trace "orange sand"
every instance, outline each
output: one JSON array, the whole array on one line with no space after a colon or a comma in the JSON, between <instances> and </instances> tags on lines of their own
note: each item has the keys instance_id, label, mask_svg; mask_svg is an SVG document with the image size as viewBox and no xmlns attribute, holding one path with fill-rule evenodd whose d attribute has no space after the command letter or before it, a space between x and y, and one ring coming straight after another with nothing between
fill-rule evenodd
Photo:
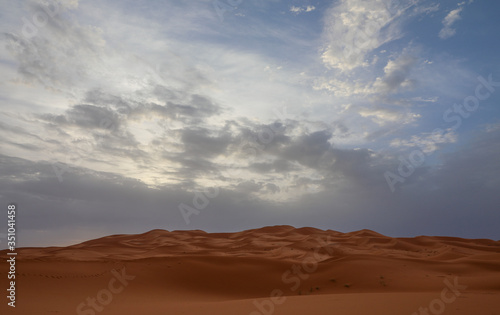
<instances>
[{"instance_id":1,"label":"orange sand","mask_svg":"<svg viewBox=\"0 0 500 315\"><path fill-rule=\"evenodd\" d=\"M67 247L17 248L16 309L7 306L8 299L4 297L0 309L0 314L82 314L86 315L99 314L218 314L286 315L301 314L420 314L419 308L428 308L428 314L467 314L500 315L500 242L486 239L466 239L447 237L390 238L368 230L346 233L310 228L297 229L289 226L276 226L234 233L206 233L202 231L173 231L155 230L139 235L114 235ZM0 275L2 290L8 289L6 251L1 251L2 265ZM97 308L92 308L86 298L96 299Z\"/></svg>"}]
</instances>

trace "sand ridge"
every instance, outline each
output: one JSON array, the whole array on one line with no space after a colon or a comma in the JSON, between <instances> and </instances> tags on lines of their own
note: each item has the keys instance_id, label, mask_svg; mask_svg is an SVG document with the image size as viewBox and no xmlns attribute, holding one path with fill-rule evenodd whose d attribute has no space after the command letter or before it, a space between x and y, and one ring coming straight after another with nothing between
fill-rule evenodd
<instances>
[{"instance_id":1,"label":"sand ridge","mask_svg":"<svg viewBox=\"0 0 500 315\"><path fill-rule=\"evenodd\" d=\"M131 279L120 293L112 296L113 301L102 310L103 314L135 314L147 308L152 315L184 310L187 314L205 314L204 310L212 310L213 314L238 313L300 314L301 305L321 301L327 306L335 305L347 314L363 306L353 304L352 296L364 297L367 310L386 312L388 305L379 305L379 300L412 301L397 307L413 312L415 304L429 303L438 297L441 291L452 283L467 287L454 304L456 314L461 314L473 304L480 303L484 309L492 314L500 314L497 300L500 296L500 242L486 239L470 239L424 236L412 238L391 238L369 230L364 230L347 233L311 228L296 228L289 226L273 226L233 233L208 233L199 230L189 231L153 230L139 235L113 235L66 247L18 248L18 314L78 314L76 308L90 296L95 295L107 288L119 271ZM285 301L281 304L268 304L273 293L279 292ZM2 281L7 278L4 267L0 274ZM429 302L423 297L435 296ZM6 251L1 251L2 257L6 257ZM325 307L324 314L331 314ZM88 315L93 310L87 307ZM265 308L259 311L258 305Z\"/></svg>"},{"instance_id":2,"label":"sand ridge","mask_svg":"<svg viewBox=\"0 0 500 315\"><path fill-rule=\"evenodd\" d=\"M379 256L442 261L453 261L459 259L470 259L486 254L483 258L487 260L490 253L493 260L500 251L500 242L486 239L464 239L453 237L432 237L424 236L413 238L391 238L369 230L364 230L347 233L311 228L296 228L289 226L274 226L234 233L207 233L201 230L187 231L178 231L154 230L138 235L113 235L66 247L26 248L17 250L24 259L34 259L49 260L54 259L96 261L119 260L131 260L156 257L168 257L201 255L243 257L255 257L295 261L302 259L314 248L321 247L333 249L335 253L334 258L340 258L346 255L373 254Z\"/></svg>"}]
</instances>

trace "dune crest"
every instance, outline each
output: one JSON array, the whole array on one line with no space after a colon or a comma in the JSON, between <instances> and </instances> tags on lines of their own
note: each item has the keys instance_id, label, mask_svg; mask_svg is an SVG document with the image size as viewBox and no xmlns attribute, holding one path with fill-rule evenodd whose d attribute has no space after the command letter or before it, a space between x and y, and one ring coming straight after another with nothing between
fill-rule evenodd
<instances>
[{"instance_id":1,"label":"dune crest","mask_svg":"<svg viewBox=\"0 0 500 315\"><path fill-rule=\"evenodd\" d=\"M74 313L77 305L88 296L103 289L118 270L130 274L131 282L106 310L107 314L135 314L144 310L139 305L148 305L149 314L184 311L188 314L203 314L207 308L218 314L250 314L260 302L265 303L272 292L280 292L290 301L282 306L274 305L273 314L298 314L302 304L323 302L326 308L323 313L320 306L316 314L330 314L327 309L338 300L336 307L345 308L344 314L352 314L348 306L358 297L366 300L366 311L376 314L388 311L376 301L397 297L408 302L400 308L410 314L417 309L411 297L426 304L426 297L438 295L449 281L458 281L468 289L462 293L469 298L456 302L464 315L471 303L481 304L484 310L490 310L491 304L500 297L500 242L486 239L469 239L423 236L412 238L392 238L370 230L363 230L347 233L311 228L296 228L289 226L274 226L232 233L207 233L203 231L177 231L155 230L135 235L112 235L65 247L18 248L18 284L26 298L34 303L19 303L23 314ZM2 271L1 277L6 278L6 272Z\"/></svg>"}]
</instances>

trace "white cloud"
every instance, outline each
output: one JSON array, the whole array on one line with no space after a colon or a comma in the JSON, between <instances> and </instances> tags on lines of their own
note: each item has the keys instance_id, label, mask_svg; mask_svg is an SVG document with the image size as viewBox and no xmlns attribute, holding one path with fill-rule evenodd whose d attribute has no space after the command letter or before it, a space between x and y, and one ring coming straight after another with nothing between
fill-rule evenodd
<instances>
[{"instance_id":1,"label":"white cloud","mask_svg":"<svg viewBox=\"0 0 500 315\"><path fill-rule=\"evenodd\" d=\"M446 130L437 129L431 133L424 133L418 136L414 135L408 140L401 139L397 138L391 141L390 145L393 147L405 147L409 148L414 147L419 147L425 154L430 154L439 149L442 145L450 143L455 143L457 140L457 135L454 131L450 129Z\"/></svg>"},{"instance_id":2,"label":"white cloud","mask_svg":"<svg viewBox=\"0 0 500 315\"><path fill-rule=\"evenodd\" d=\"M373 94L374 91L370 85L356 80L342 80L334 78L332 79L328 79L323 77L317 79L312 87L316 90L327 90L333 92L336 96L341 97L348 97L361 95L362 96Z\"/></svg>"},{"instance_id":3,"label":"white cloud","mask_svg":"<svg viewBox=\"0 0 500 315\"><path fill-rule=\"evenodd\" d=\"M409 111L405 112L402 112L398 110L379 107L368 108L366 107L358 110L358 113L363 117L368 117L372 119L376 123L381 126L383 126L389 123L407 124L412 122L421 117L419 115Z\"/></svg>"},{"instance_id":4,"label":"white cloud","mask_svg":"<svg viewBox=\"0 0 500 315\"><path fill-rule=\"evenodd\" d=\"M79 4L79 0L54 0L50 1L40 0L32 0L31 3L39 5L47 6L53 9L57 9L57 7L65 9L73 9L77 8Z\"/></svg>"},{"instance_id":5,"label":"white cloud","mask_svg":"<svg viewBox=\"0 0 500 315\"><path fill-rule=\"evenodd\" d=\"M297 14L299 14L303 12L310 12L315 10L317 8L314 6L309 5L304 7L300 7L294 6L290 7L290 12Z\"/></svg>"},{"instance_id":6,"label":"white cloud","mask_svg":"<svg viewBox=\"0 0 500 315\"><path fill-rule=\"evenodd\" d=\"M392 41L401 37L401 31L397 18L412 5L400 4L378 0L379 1L355 0L342 0L340 3L329 10L326 15L324 31L324 35L326 43L322 56L322 60L327 67L342 70L340 71L347 72L359 67L368 65L366 58L367 54L375 49L388 42Z\"/></svg>"},{"instance_id":7,"label":"white cloud","mask_svg":"<svg viewBox=\"0 0 500 315\"><path fill-rule=\"evenodd\" d=\"M361 80L361 78L353 79L345 79L341 80L336 78L328 79L324 78L316 79L314 88L318 90L328 90L332 92L337 96L341 97L360 96L364 97L378 95L379 98L383 96L392 94L397 92L402 88L410 88L414 86L416 81L410 77L410 72L417 64L418 59L414 56L403 53L402 55L394 59L388 61L383 70L384 74L374 79Z\"/></svg>"},{"instance_id":8,"label":"white cloud","mask_svg":"<svg viewBox=\"0 0 500 315\"><path fill-rule=\"evenodd\" d=\"M439 10L440 5L438 2L437 4L433 4L428 6L419 6L415 7L413 11L417 14L423 13L424 14L430 14Z\"/></svg>"},{"instance_id":9,"label":"white cloud","mask_svg":"<svg viewBox=\"0 0 500 315\"><path fill-rule=\"evenodd\" d=\"M415 102L428 103L436 103L438 101L438 97L432 97L426 98L419 96L420 97L415 97L411 99L411 100Z\"/></svg>"},{"instance_id":10,"label":"white cloud","mask_svg":"<svg viewBox=\"0 0 500 315\"><path fill-rule=\"evenodd\" d=\"M460 7L458 8L453 10L449 12L447 16L443 19L442 23L444 26L439 33L439 37L443 39L446 39L451 37L455 35L456 31L456 29L452 28L452 25L457 21L461 19L460 13L462 12L463 8L464 7Z\"/></svg>"}]
</instances>

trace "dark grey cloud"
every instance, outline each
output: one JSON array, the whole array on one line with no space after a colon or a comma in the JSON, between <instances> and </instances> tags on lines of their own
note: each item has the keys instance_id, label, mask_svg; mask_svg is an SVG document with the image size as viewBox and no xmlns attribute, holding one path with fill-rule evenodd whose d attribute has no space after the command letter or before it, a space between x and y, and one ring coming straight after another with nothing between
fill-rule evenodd
<instances>
[{"instance_id":1,"label":"dark grey cloud","mask_svg":"<svg viewBox=\"0 0 500 315\"><path fill-rule=\"evenodd\" d=\"M500 152L500 131L478 132L466 147L455 152L439 155L441 164L427 167L424 172L416 173L395 192L391 193L383 178L384 167L395 167L391 164L384 165L369 150L341 150L325 147L329 134L322 133L301 137L292 142L293 147L305 139L311 139L317 156L329 151L333 158L332 173L340 172L342 184L336 186L334 181L324 186L328 189L300 196L296 201L278 203L255 198L254 194L266 190L273 194L284 188L274 184L253 180L243 181L234 186L234 190L222 189L198 215L192 217L192 223L187 227L178 210L179 204L192 202L195 193L187 191L195 185L188 182L151 188L138 180L127 178L117 174L93 171L76 167L64 177L64 182L59 182L49 162L33 162L19 158L0 156L1 202L17 202L21 210L19 220L22 245L39 245L60 244L113 233L137 233L154 228L179 229L203 229L209 231L232 231L274 224L289 224L297 226L313 226L346 231L364 228L370 228L385 234L397 236L413 236L421 234L455 235L465 237L500 238L496 224L500 218L498 207L500 161L496 158ZM316 180L300 176L294 181L295 185L308 185ZM64 240L57 239L59 235L66 235ZM375 183L374 178L380 178L381 182Z\"/></svg>"},{"instance_id":2,"label":"dark grey cloud","mask_svg":"<svg viewBox=\"0 0 500 315\"><path fill-rule=\"evenodd\" d=\"M443 162L443 164L438 173L432 173L433 176L428 179L433 182L436 190L442 191L443 195L451 196L456 195L456 191L465 191L469 196L478 195L482 196L491 194L500 187L500 159L496 158L500 156L500 129L488 131L475 132L468 144L464 146L452 153L444 153L440 155ZM494 201L489 198L477 198L477 203L482 204Z\"/></svg>"},{"instance_id":3,"label":"dark grey cloud","mask_svg":"<svg viewBox=\"0 0 500 315\"><path fill-rule=\"evenodd\" d=\"M348 127L346 126L344 122L340 121L335 121L331 123L332 127L332 133L335 137L340 138L346 138L350 135L350 131Z\"/></svg>"},{"instance_id":4,"label":"dark grey cloud","mask_svg":"<svg viewBox=\"0 0 500 315\"><path fill-rule=\"evenodd\" d=\"M246 194L253 193L260 191L264 186L264 184L262 183L256 183L255 181L251 180L246 180L248 181L244 181L236 185L236 191L238 191Z\"/></svg>"},{"instance_id":5,"label":"dark grey cloud","mask_svg":"<svg viewBox=\"0 0 500 315\"><path fill-rule=\"evenodd\" d=\"M293 168L292 164L288 161L284 159L277 159L272 162L252 163L249 167L249 169L255 172L260 173L285 173L291 171Z\"/></svg>"},{"instance_id":6,"label":"dark grey cloud","mask_svg":"<svg viewBox=\"0 0 500 315\"><path fill-rule=\"evenodd\" d=\"M37 135L30 132L21 127L12 125L0 121L0 129L2 132L0 135L0 141L6 144L30 151L42 151L44 147L30 143L26 143L27 139L29 139L36 142L43 141L43 139ZM22 139L19 138L22 137Z\"/></svg>"},{"instance_id":7,"label":"dark grey cloud","mask_svg":"<svg viewBox=\"0 0 500 315\"><path fill-rule=\"evenodd\" d=\"M412 69L417 63L418 59L416 57L408 55L403 55L397 59L389 62L385 69L385 75L382 81L384 86L388 92L393 92L400 88L403 83L409 84L413 84L413 81L408 78Z\"/></svg>"},{"instance_id":8,"label":"dark grey cloud","mask_svg":"<svg viewBox=\"0 0 500 315\"><path fill-rule=\"evenodd\" d=\"M49 122L59 126L72 125L87 129L108 129L111 125L119 129L120 120L117 114L108 108L81 104L83 105L75 105L66 111L65 115L42 114L39 117Z\"/></svg>"},{"instance_id":9,"label":"dark grey cloud","mask_svg":"<svg viewBox=\"0 0 500 315\"><path fill-rule=\"evenodd\" d=\"M109 93L107 93L99 89L94 89L86 92L84 97L83 102L97 106L112 109L117 112L116 113L125 115L125 116L129 115L133 107L141 106L133 100L129 98L128 99L123 96L119 96Z\"/></svg>"},{"instance_id":10,"label":"dark grey cloud","mask_svg":"<svg viewBox=\"0 0 500 315\"><path fill-rule=\"evenodd\" d=\"M21 148L22 149L35 152L39 152L43 151L43 147L42 147L27 143L20 143L12 141L5 139L2 138L4 137L0 137L4 143Z\"/></svg>"},{"instance_id":11,"label":"dark grey cloud","mask_svg":"<svg viewBox=\"0 0 500 315\"><path fill-rule=\"evenodd\" d=\"M61 152L71 152L77 155L79 159L89 160L98 157L101 162L112 159L113 156L127 157L134 161L143 160L147 160L147 154L139 147L139 143L131 132L127 130L127 117L116 109L111 107L82 104L78 104L71 107L62 114L57 115L49 114L40 114L35 116L47 131L58 131L58 138L46 139L57 144L58 140L65 142L57 145L55 150Z\"/></svg>"},{"instance_id":12,"label":"dark grey cloud","mask_svg":"<svg viewBox=\"0 0 500 315\"><path fill-rule=\"evenodd\" d=\"M142 95L146 91L141 91L130 97L118 96L104 92L100 90L92 90L87 92L84 101L95 105L114 109L118 114L123 115L128 119L134 120L146 118L161 118L178 121L189 124L200 124L205 118L222 114L222 108L211 101L205 96L172 90L164 86L156 85L153 90L158 91L160 88L159 99L164 105L144 100Z\"/></svg>"},{"instance_id":13,"label":"dark grey cloud","mask_svg":"<svg viewBox=\"0 0 500 315\"><path fill-rule=\"evenodd\" d=\"M211 135L211 131L207 129L200 129L185 129L180 132L180 138L184 146L184 153L188 156L199 156L210 157L220 155L226 152L226 149L232 140L231 134L226 133Z\"/></svg>"},{"instance_id":14,"label":"dark grey cloud","mask_svg":"<svg viewBox=\"0 0 500 315\"><path fill-rule=\"evenodd\" d=\"M242 119L237 122L232 122L237 130L237 135L234 136L239 146L246 143L252 143L254 146L259 148L259 155L264 148L269 151L273 148L278 148L285 144L289 143L290 137L285 133L290 133L298 127L298 122L290 121L282 122L278 121L268 124L257 124L246 119Z\"/></svg>"},{"instance_id":15,"label":"dark grey cloud","mask_svg":"<svg viewBox=\"0 0 500 315\"><path fill-rule=\"evenodd\" d=\"M272 162L257 162L250 165L249 169L258 173L277 173L286 174L297 169L297 164L306 169L316 171L324 178L320 180L303 177L297 177L294 185L303 186L307 183L318 184L327 188L340 181L349 181L354 183L370 185L381 184L383 179L379 174L386 168L390 167L390 163L384 161L372 151L367 149L344 149L336 148L332 143L334 139L330 130L322 130L309 133L305 128L302 134L292 135L283 135L284 141L278 141L279 145L272 143L262 149L262 154L270 155L274 158Z\"/></svg>"},{"instance_id":16,"label":"dark grey cloud","mask_svg":"<svg viewBox=\"0 0 500 315\"><path fill-rule=\"evenodd\" d=\"M281 189L277 185L270 183L266 183L264 186L267 191L271 193L276 193L280 192Z\"/></svg>"},{"instance_id":17,"label":"dark grey cloud","mask_svg":"<svg viewBox=\"0 0 500 315\"><path fill-rule=\"evenodd\" d=\"M37 114L31 123L40 124L48 131L57 131L59 138L45 139L47 141L64 141L55 150L59 152L70 151L80 161L96 161L112 165L115 156L133 161L137 167L150 165L162 159L167 159L181 165L176 174L180 180L205 173L217 172L217 167L209 161L212 157L223 154L232 140L231 135L227 132L204 128L203 121L211 116L221 114L221 108L205 97L196 94L192 95L178 93L177 105L165 99L166 106L144 101L140 94L118 96L99 90L91 90L86 93L83 104L75 104L61 114ZM160 134L153 134L150 143L141 144L130 129L131 124L143 119L155 119L160 130ZM169 124L169 120L181 124L181 129L173 130ZM171 152L175 146L179 152ZM156 152L156 156L150 154Z\"/></svg>"},{"instance_id":18,"label":"dark grey cloud","mask_svg":"<svg viewBox=\"0 0 500 315\"><path fill-rule=\"evenodd\" d=\"M211 162L203 157L198 157L184 156L181 154L174 154L176 155L165 157L168 162L175 162L181 165L172 174L176 181L182 181L186 183L190 183L191 186L184 185L185 188L191 190L198 188L194 180L200 177L209 175L215 177L220 173L220 166Z\"/></svg>"},{"instance_id":19,"label":"dark grey cloud","mask_svg":"<svg viewBox=\"0 0 500 315\"><path fill-rule=\"evenodd\" d=\"M279 154L283 158L298 162L306 166L313 168L324 167L328 167L328 164L332 162L331 157L327 156L331 149L331 144L328 142L332 136L328 131L317 131L309 134L302 135L296 139L289 145L283 148Z\"/></svg>"}]
</instances>

